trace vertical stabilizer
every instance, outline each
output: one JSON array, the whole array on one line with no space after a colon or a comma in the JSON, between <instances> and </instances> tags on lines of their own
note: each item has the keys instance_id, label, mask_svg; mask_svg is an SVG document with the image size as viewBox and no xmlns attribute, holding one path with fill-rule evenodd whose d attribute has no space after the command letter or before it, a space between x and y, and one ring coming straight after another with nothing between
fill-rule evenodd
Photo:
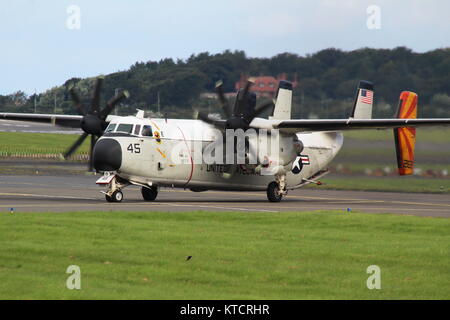
<instances>
[{"instance_id":1,"label":"vertical stabilizer","mask_svg":"<svg viewBox=\"0 0 450 320\"><path fill-rule=\"evenodd\" d=\"M414 153L416 137L416 128L411 127L394 128L394 134L397 158L398 170L400 175L409 175L413 174L414 168ZM412 92L405 91L401 93L396 117L400 119L415 119L417 116L417 107L418 95Z\"/></svg>"},{"instance_id":2,"label":"vertical stabilizer","mask_svg":"<svg viewBox=\"0 0 450 320\"><path fill-rule=\"evenodd\" d=\"M279 86L274 110L273 115L270 119L284 120L291 119L292 97L292 89L293 87L291 82L283 80L279 81Z\"/></svg>"},{"instance_id":3,"label":"vertical stabilizer","mask_svg":"<svg viewBox=\"0 0 450 320\"><path fill-rule=\"evenodd\" d=\"M356 119L372 119L373 98L374 94L373 87L373 83L367 81L361 80L358 87L356 96L351 116L351 118Z\"/></svg>"}]
</instances>

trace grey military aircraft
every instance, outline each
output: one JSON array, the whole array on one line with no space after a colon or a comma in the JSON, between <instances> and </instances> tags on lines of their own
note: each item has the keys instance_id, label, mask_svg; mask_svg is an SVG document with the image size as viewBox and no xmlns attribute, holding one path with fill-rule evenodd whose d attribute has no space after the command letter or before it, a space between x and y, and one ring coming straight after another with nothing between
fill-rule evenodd
<instances>
[{"instance_id":1,"label":"grey military aircraft","mask_svg":"<svg viewBox=\"0 0 450 320\"><path fill-rule=\"evenodd\" d=\"M99 77L96 83L90 108L85 107L74 90L70 89L71 97L82 115L0 113L0 118L25 121L51 122L56 125L81 127L84 132L63 156L70 157L86 138L91 135L91 166L104 175L96 183L105 186L105 199L110 202L121 202L123 198L123 189L130 185L140 186L143 200L154 201L161 187L183 188L198 192L210 190L266 191L268 200L276 203L291 190L299 188L311 183L320 184L320 178L328 173L328 166L343 145L343 131L359 129L393 129L397 153L397 164L401 175L413 174L414 165L415 127L450 125L450 118L417 118L417 94L406 91L401 93L396 117L391 119L372 119L374 93L373 84L367 81L360 81L350 118L344 119L291 119L292 97L292 84L287 81L280 81L275 101L257 105L255 94L250 90L252 83L251 78L245 87L238 91L233 107L224 96L221 81L215 86L226 120L199 112L196 119L145 118L144 112L140 110L134 116L115 116L109 115L117 104L129 95L125 90L108 101L105 108L100 109L100 94L103 78ZM260 116L267 111L272 111L268 119Z\"/></svg>"}]
</instances>

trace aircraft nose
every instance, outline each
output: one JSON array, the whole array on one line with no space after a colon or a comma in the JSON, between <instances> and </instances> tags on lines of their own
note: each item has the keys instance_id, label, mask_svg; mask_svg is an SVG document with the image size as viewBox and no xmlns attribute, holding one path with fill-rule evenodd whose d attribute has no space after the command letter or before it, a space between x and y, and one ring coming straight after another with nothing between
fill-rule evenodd
<instances>
[{"instance_id":1,"label":"aircraft nose","mask_svg":"<svg viewBox=\"0 0 450 320\"><path fill-rule=\"evenodd\" d=\"M99 171L117 171L121 167L122 159L122 153L120 144L116 140L108 138L105 138L98 140L94 147L93 152L93 164L95 169Z\"/></svg>"}]
</instances>

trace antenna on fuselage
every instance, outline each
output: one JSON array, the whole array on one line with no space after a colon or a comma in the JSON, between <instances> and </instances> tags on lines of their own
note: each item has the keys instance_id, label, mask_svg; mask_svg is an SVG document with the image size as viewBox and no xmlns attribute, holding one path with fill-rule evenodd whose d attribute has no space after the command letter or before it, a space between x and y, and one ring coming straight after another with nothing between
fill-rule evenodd
<instances>
[{"instance_id":1,"label":"antenna on fuselage","mask_svg":"<svg viewBox=\"0 0 450 320\"><path fill-rule=\"evenodd\" d=\"M140 119L143 119L144 117L144 110L138 109L136 109L137 111L136 117Z\"/></svg>"}]
</instances>

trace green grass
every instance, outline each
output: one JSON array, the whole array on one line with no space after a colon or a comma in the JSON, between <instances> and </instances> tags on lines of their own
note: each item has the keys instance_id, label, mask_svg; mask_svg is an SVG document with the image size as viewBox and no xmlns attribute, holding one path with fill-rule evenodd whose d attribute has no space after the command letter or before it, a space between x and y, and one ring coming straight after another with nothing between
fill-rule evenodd
<instances>
[{"instance_id":1,"label":"green grass","mask_svg":"<svg viewBox=\"0 0 450 320\"><path fill-rule=\"evenodd\" d=\"M79 138L79 135L67 134L36 133L17 132L0 132L0 153L24 153L47 154L57 154L62 153ZM86 139L85 141L78 150L77 153L87 153L89 150L89 143L90 139Z\"/></svg>"},{"instance_id":2,"label":"green grass","mask_svg":"<svg viewBox=\"0 0 450 320\"><path fill-rule=\"evenodd\" d=\"M333 166L340 166L340 168L346 168L350 170L354 173L364 173L366 169L383 169L387 167L393 172L397 172L398 170L397 164L394 159L394 161L381 163L369 162L360 163L358 162L350 162L336 161L337 165L333 162L330 164ZM450 171L450 160L448 164L425 164L421 163L419 164L415 164L415 169L421 169L422 171L431 170L439 171L440 170L446 170Z\"/></svg>"},{"instance_id":3,"label":"green grass","mask_svg":"<svg viewBox=\"0 0 450 320\"><path fill-rule=\"evenodd\" d=\"M64 150L78 138L78 135L64 134L38 133L14 132L0 132L0 150L17 150L23 152L49 153ZM345 138L368 141L393 141L392 131L388 130L358 130L345 132ZM450 129L445 128L433 129L427 129L421 128L417 130L417 139L424 142L446 143L450 143ZM387 147L381 149L365 150L364 152L380 153L385 154L391 154L393 149ZM88 138L79 150L85 153L89 150ZM436 153L438 154L446 154L445 150ZM348 150L348 152L359 152L352 150ZM344 148L343 152L347 151Z\"/></svg>"},{"instance_id":4,"label":"green grass","mask_svg":"<svg viewBox=\"0 0 450 320\"><path fill-rule=\"evenodd\" d=\"M450 179L434 179L410 177L365 177L359 176L355 177L350 175L348 176L344 176L326 177L320 180L324 185L317 186L312 184L307 186L308 188L325 189L348 190L373 191L384 191L418 193L450 193Z\"/></svg>"},{"instance_id":5,"label":"green grass","mask_svg":"<svg viewBox=\"0 0 450 320\"><path fill-rule=\"evenodd\" d=\"M370 161L370 157L376 156L381 157L386 157L387 160L391 160L391 162L396 162L396 153L394 147L390 148L384 148L380 147L374 148L366 148L348 147L345 145L339 153L337 157L341 158L360 157L368 158ZM420 150L415 153L417 157L418 152L419 153L435 159L438 158L442 160L447 160L450 154L449 148L442 150L425 151Z\"/></svg>"},{"instance_id":6,"label":"green grass","mask_svg":"<svg viewBox=\"0 0 450 320\"><path fill-rule=\"evenodd\" d=\"M367 141L394 141L393 134L392 130L355 130L353 131L346 131L344 134L344 138L349 138ZM450 129L445 127L441 127L437 128L418 128L416 132L416 137L417 141L429 142L440 143L450 143Z\"/></svg>"},{"instance_id":7,"label":"green grass","mask_svg":"<svg viewBox=\"0 0 450 320\"><path fill-rule=\"evenodd\" d=\"M0 299L450 299L450 219L417 217L382 214L377 215L339 212L288 213L234 213L188 212L170 213L151 212L143 213L121 212L76 212L72 213L4 213L0 215ZM69 290L64 286L68 276L65 272L68 265L78 265L81 269L81 290ZM366 286L368 265L378 265L381 269L381 290L369 290ZM192 256L192 260L186 261L186 256Z\"/></svg>"}]
</instances>

